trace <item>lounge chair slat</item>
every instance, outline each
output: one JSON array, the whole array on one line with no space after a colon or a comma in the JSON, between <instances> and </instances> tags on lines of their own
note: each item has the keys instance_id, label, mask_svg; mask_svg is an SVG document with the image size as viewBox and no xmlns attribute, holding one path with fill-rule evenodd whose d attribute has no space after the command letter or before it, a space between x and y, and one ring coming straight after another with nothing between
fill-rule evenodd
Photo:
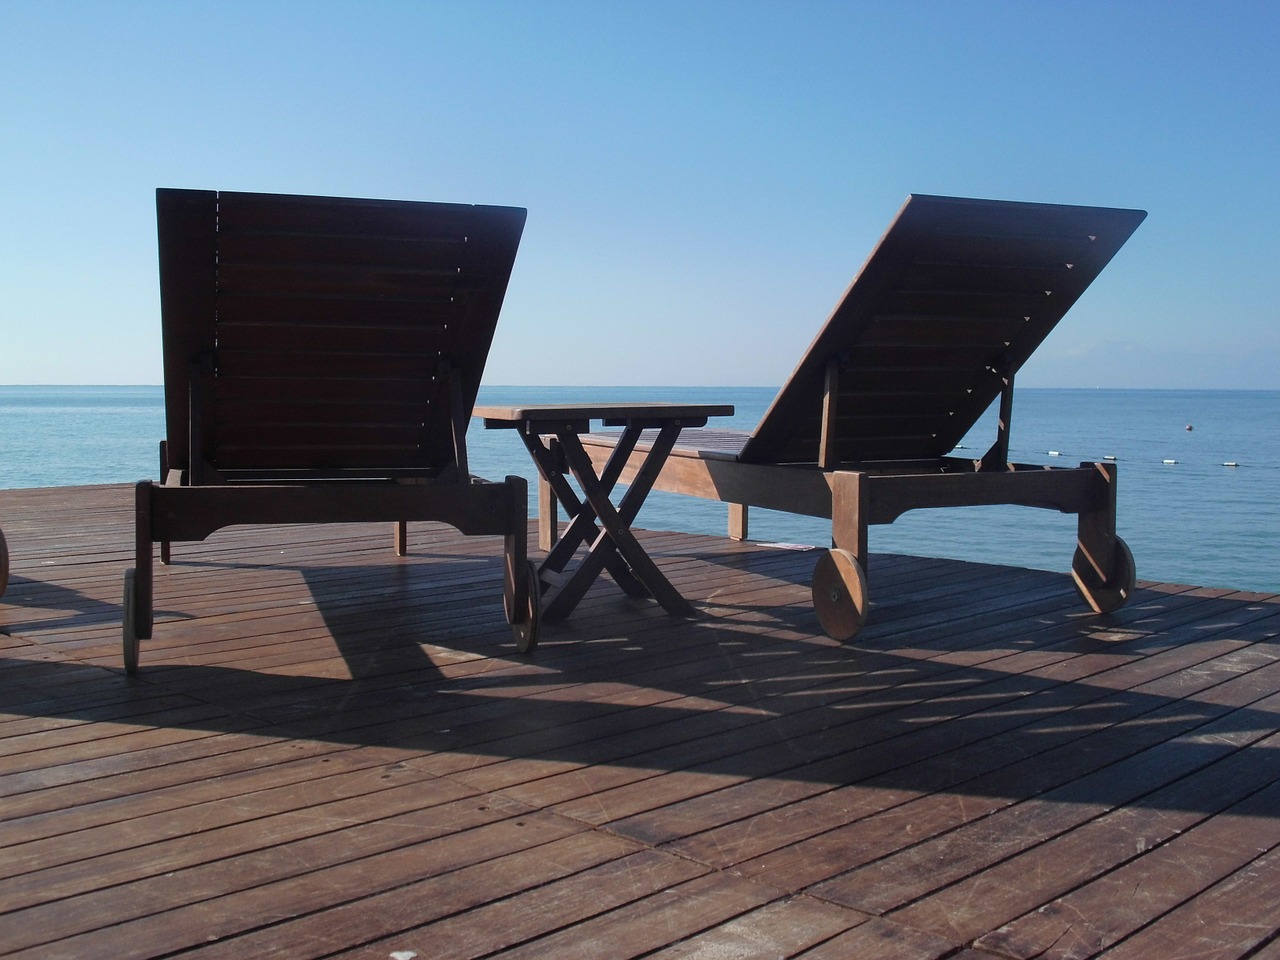
<instances>
[{"instance_id":1,"label":"lounge chair slat","mask_svg":"<svg viewBox=\"0 0 1280 960\"><path fill-rule=\"evenodd\" d=\"M292 400L263 400L258 398L242 400L225 400L219 404L220 421L233 424L258 422L270 424L287 423L376 424L395 425L421 422L422 403L419 397L414 397L412 402L356 403L314 399Z\"/></svg>"},{"instance_id":2,"label":"lounge chair slat","mask_svg":"<svg viewBox=\"0 0 1280 960\"><path fill-rule=\"evenodd\" d=\"M270 232L332 236L394 237L462 241L471 234L491 239L508 240L511 235L495 237L495 225L511 225L504 208L425 202L416 202L223 192L218 195L218 227L220 232Z\"/></svg>"},{"instance_id":3,"label":"lounge chair slat","mask_svg":"<svg viewBox=\"0 0 1280 960\"><path fill-rule=\"evenodd\" d=\"M225 470L293 467L320 471L358 466L390 465L396 467L431 466L424 449L422 430L411 425L359 424L355 425L282 423L250 424L240 428L225 428L218 467Z\"/></svg>"},{"instance_id":4,"label":"lounge chair slat","mask_svg":"<svg viewBox=\"0 0 1280 960\"><path fill-rule=\"evenodd\" d=\"M336 351L324 352L300 350L294 351L244 351L228 350L219 353L218 370L219 376L238 377L265 377L337 379L342 377L402 379L436 367L440 359L439 353L399 354L390 351L370 354Z\"/></svg>"},{"instance_id":5,"label":"lounge chair slat","mask_svg":"<svg viewBox=\"0 0 1280 960\"><path fill-rule=\"evenodd\" d=\"M429 321L421 326L385 325L374 323L317 324L284 322L269 324L219 324L219 350L253 352L287 352L302 349L312 352L343 352L432 354L450 348L457 339L455 333L445 324Z\"/></svg>"},{"instance_id":6,"label":"lounge chair slat","mask_svg":"<svg viewBox=\"0 0 1280 960\"><path fill-rule=\"evenodd\" d=\"M924 292L937 291L976 296L1007 296L1011 294L1023 294L1033 297L1040 297L1047 288L1069 281L1072 268L1063 263L1027 265L966 260L957 262L919 261L914 260L904 265L900 275L899 286L906 292L920 291Z\"/></svg>"},{"instance_id":7,"label":"lounge chair slat","mask_svg":"<svg viewBox=\"0 0 1280 960\"><path fill-rule=\"evenodd\" d=\"M223 295L219 307L218 328L242 324L266 324L308 326L347 326L355 324L372 326L424 328L457 322L472 305L469 301L457 298L435 302L406 299L384 299L371 303L356 298L328 297L262 297Z\"/></svg>"},{"instance_id":8,"label":"lounge chair slat","mask_svg":"<svg viewBox=\"0 0 1280 960\"><path fill-rule=\"evenodd\" d=\"M939 344L966 344L976 342L1008 342L1020 334L1022 328L1027 321L1024 316L995 316L983 315L967 317L950 314L925 316L909 313L880 313L869 323L862 341L866 345L926 343Z\"/></svg>"},{"instance_id":9,"label":"lounge chair slat","mask_svg":"<svg viewBox=\"0 0 1280 960\"><path fill-rule=\"evenodd\" d=\"M356 406L371 404L419 407L423 397L434 396L438 386L437 377L421 375L401 378L357 379L345 376L331 378L233 377L223 375L216 380L214 390L219 409L225 409L227 404L236 402L265 403L293 402L306 404Z\"/></svg>"},{"instance_id":10,"label":"lounge chair slat","mask_svg":"<svg viewBox=\"0 0 1280 960\"><path fill-rule=\"evenodd\" d=\"M337 266L325 264L256 264L220 263L218 271L220 293L225 296L257 296L277 298L299 297L314 299L337 298L383 298L432 304L449 303L460 293L456 273L377 265Z\"/></svg>"},{"instance_id":11,"label":"lounge chair slat","mask_svg":"<svg viewBox=\"0 0 1280 960\"><path fill-rule=\"evenodd\" d=\"M939 344L931 341L920 340L890 344L860 344L852 349L843 369L852 373L854 378L860 369L901 371L903 376L911 376L916 370L918 379L924 380L936 373L951 370L959 363L978 370L998 360L1007 347L1003 341L993 340L950 341Z\"/></svg>"},{"instance_id":12,"label":"lounge chair slat","mask_svg":"<svg viewBox=\"0 0 1280 960\"><path fill-rule=\"evenodd\" d=\"M985 367L979 371L971 368L957 369L950 368L931 371L929 378L909 379L898 369L861 368L843 389L859 394L882 396L895 403L899 397L917 391L926 396L938 398L935 410L954 409L954 397L968 390L975 389L986 375ZM820 410L805 412L797 407L794 419L802 419L806 416L820 417Z\"/></svg>"},{"instance_id":13,"label":"lounge chair slat","mask_svg":"<svg viewBox=\"0 0 1280 960\"><path fill-rule=\"evenodd\" d=\"M903 315L920 320L956 318L962 319L1013 322L1027 318L1043 317L1047 298L1044 289L1004 291L970 291L955 289L926 290L918 289L896 289L888 292L867 319L867 323L874 323L884 315Z\"/></svg>"},{"instance_id":14,"label":"lounge chair slat","mask_svg":"<svg viewBox=\"0 0 1280 960\"><path fill-rule=\"evenodd\" d=\"M311 263L347 267L376 265L418 268L425 261L437 264L436 270L447 271L451 264L455 272L472 263L466 241L455 237L383 237L345 236L311 233L237 233L224 231L219 234L220 260L224 263Z\"/></svg>"}]
</instances>

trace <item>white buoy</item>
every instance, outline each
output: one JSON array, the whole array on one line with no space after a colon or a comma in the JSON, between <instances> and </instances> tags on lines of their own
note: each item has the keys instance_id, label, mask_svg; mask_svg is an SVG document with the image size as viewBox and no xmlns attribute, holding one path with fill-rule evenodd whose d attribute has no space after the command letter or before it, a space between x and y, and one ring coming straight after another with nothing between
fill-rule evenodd
<instances>
[{"instance_id":1,"label":"white buoy","mask_svg":"<svg viewBox=\"0 0 1280 960\"><path fill-rule=\"evenodd\" d=\"M1055 450L1048 451L1048 455L1054 457L1061 456L1060 452Z\"/></svg>"},{"instance_id":2,"label":"white buoy","mask_svg":"<svg viewBox=\"0 0 1280 960\"><path fill-rule=\"evenodd\" d=\"M1173 465L1178 463L1178 461L1174 459L1166 459L1162 462L1167 465Z\"/></svg>"},{"instance_id":3,"label":"white buoy","mask_svg":"<svg viewBox=\"0 0 1280 960\"><path fill-rule=\"evenodd\" d=\"M1239 463L1235 461L1228 461L1223 463L1223 466L1228 467L1238 467Z\"/></svg>"},{"instance_id":4,"label":"white buoy","mask_svg":"<svg viewBox=\"0 0 1280 960\"><path fill-rule=\"evenodd\" d=\"M1110 461L1114 461L1117 459L1115 455L1104 455L1104 460Z\"/></svg>"}]
</instances>

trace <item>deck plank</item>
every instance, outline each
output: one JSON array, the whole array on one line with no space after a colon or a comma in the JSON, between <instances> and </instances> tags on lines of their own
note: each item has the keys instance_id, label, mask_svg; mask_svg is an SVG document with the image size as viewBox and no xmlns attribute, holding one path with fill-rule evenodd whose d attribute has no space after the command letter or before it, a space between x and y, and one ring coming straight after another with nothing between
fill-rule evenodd
<instances>
[{"instance_id":1,"label":"deck plank","mask_svg":"<svg viewBox=\"0 0 1280 960\"><path fill-rule=\"evenodd\" d=\"M676 533L641 532L641 540L701 616L680 622L600 581L567 622L549 626L534 657L518 656L500 608L501 550L495 538L463 538L443 525L413 524L408 557L395 557L388 530L370 524L226 529L203 543L176 545L174 564L156 569L157 626L136 679L124 676L119 654L120 589L133 544L128 486L0 492L13 579L0 605L0 957L431 956L934 958L1263 957L1280 945L1280 759L1280 597L1143 581L1130 604L1106 618L1086 613L1064 574L878 554L871 567L872 622L850 645L822 637L808 599L813 552Z\"/></svg>"}]
</instances>

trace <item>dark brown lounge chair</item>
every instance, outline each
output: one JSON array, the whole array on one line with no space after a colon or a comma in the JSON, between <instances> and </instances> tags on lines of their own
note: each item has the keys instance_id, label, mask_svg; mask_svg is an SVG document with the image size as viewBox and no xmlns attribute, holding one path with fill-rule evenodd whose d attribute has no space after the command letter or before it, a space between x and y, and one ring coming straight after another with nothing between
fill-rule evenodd
<instances>
[{"instance_id":1,"label":"dark brown lounge chair","mask_svg":"<svg viewBox=\"0 0 1280 960\"><path fill-rule=\"evenodd\" d=\"M1144 219L1143 211L952 198L911 196L754 431L685 430L656 481L656 489L726 501L730 506L730 536L746 538L748 505L832 519L833 545L814 568L813 599L822 626L833 638L848 639L866 622L867 526L890 523L910 508L1014 503L1078 514L1078 541L1072 564L1073 579L1083 598L1100 613L1123 605L1135 585L1131 551L1115 533L1115 465L1101 462L1060 469L1007 462L1014 375ZM949 455L981 415L999 400L996 442L976 461ZM596 462L603 463L615 440L604 434L582 438Z\"/></svg>"},{"instance_id":2,"label":"dark brown lounge chair","mask_svg":"<svg viewBox=\"0 0 1280 960\"><path fill-rule=\"evenodd\" d=\"M395 522L396 550L405 553L405 521L444 521L466 534L505 537L505 611L522 652L536 644L538 619L537 577L526 560L527 486L520 476L489 484L470 477L467 464L466 431L527 213L520 208L160 189L157 198L167 437L161 445L161 484L143 481L136 486L136 567L126 572L123 656L128 673L137 671L139 643L153 632L152 544L161 543L161 560L168 563L170 541L199 541L225 525L254 523Z\"/></svg>"}]
</instances>

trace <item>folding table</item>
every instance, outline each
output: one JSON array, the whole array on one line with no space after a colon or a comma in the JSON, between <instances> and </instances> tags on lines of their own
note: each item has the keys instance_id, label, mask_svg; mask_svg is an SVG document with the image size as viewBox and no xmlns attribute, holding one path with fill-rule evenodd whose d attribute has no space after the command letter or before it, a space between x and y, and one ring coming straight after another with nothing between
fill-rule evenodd
<instances>
[{"instance_id":1,"label":"folding table","mask_svg":"<svg viewBox=\"0 0 1280 960\"><path fill-rule=\"evenodd\" d=\"M683 428L705 426L709 417L732 416L735 407L721 404L628 403L622 404L542 404L519 406L476 406L473 412L490 429L515 429L532 456L540 476L540 545L548 554L537 570L547 594L541 616L551 621L568 616L604 569L629 596L654 598L671 615L692 618L696 612L664 576L639 543L630 528ZM591 420L600 420L605 427L623 427L611 456L598 473L578 436L589 432ZM616 508L609 498L644 431L657 431L646 438L644 454ZM589 551L568 577L555 583L582 543L589 543ZM558 525L554 522L557 501L568 512L569 524L557 543ZM571 474L582 490L581 499L567 477Z\"/></svg>"}]
</instances>

